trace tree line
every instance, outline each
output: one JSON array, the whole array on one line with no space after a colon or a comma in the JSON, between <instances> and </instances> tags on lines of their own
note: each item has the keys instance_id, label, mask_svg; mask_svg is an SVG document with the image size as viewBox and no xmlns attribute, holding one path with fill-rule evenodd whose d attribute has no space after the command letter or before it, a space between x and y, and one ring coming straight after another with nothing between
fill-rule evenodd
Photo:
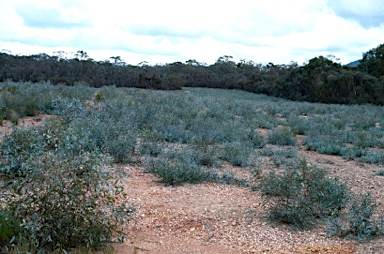
<instances>
[{"instance_id":1,"label":"tree line","mask_svg":"<svg viewBox=\"0 0 384 254\"><path fill-rule=\"evenodd\" d=\"M258 64L252 61L242 60L235 62L232 56L220 56L214 64L208 65L192 60L161 65L148 65L144 63L133 65L126 64L120 57L113 57L105 61L96 61L88 57L86 52L79 50L73 59L60 56L51 56L43 53L29 56L22 56L5 53L0 53L0 83L9 80L16 82L36 82L49 81L53 84L60 84L73 85L78 82L85 83L93 87L111 86L122 87L132 87L153 89L170 90L180 89L184 87L201 87L231 89L237 89L294 100L326 103L349 104L362 104L366 103L384 105L384 43L364 53L357 67L342 66L331 56L326 57L320 56L312 59L302 66L294 62L285 65L265 64Z\"/></svg>"}]
</instances>

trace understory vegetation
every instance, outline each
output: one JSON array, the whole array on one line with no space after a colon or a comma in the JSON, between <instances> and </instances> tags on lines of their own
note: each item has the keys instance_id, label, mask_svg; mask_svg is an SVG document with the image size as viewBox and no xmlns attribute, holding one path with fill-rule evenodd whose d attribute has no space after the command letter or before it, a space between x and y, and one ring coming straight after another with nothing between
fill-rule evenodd
<instances>
[{"instance_id":1,"label":"understory vegetation","mask_svg":"<svg viewBox=\"0 0 384 254\"><path fill-rule=\"evenodd\" d=\"M16 83L8 81L0 84L0 109L1 125L9 120L12 124L12 132L3 136L0 146L0 188L0 243L4 252L24 253L31 252L69 251L76 246L85 246L90 249L96 248L105 242L123 240L126 233L124 226L134 217L134 205L130 204L121 182L115 179L129 179L120 169L121 164L132 164L141 166L144 171L152 173L165 185L176 186L185 183L213 182L237 185L259 191L263 194L267 220L279 223L287 223L297 230L312 227L319 223L328 223L330 235L353 237L361 241L383 233L383 217L374 213L374 199L369 194L354 194L339 179L329 176L327 171L310 164L298 155L298 135L304 135L303 142L306 148L320 153L337 155L348 159L374 164L382 170L384 162L384 111L382 107L370 105L332 105L304 102L296 102L242 91L200 88L186 88L174 91L162 91L109 87L93 88L79 84L71 87L60 85L52 86L49 82L35 83ZM21 117L37 116L38 112L53 115L42 126L19 127ZM255 175L254 179L242 179L237 177L235 172L223 170L225 165L249 169Z\"/></svg>"}]
</instances>

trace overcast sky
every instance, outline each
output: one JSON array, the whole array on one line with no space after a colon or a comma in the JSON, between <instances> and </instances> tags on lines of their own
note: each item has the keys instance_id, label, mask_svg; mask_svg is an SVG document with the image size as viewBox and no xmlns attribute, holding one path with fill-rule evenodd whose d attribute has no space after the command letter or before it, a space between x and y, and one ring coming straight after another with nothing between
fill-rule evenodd
<instances>
[{"instance_id":1,"label":"overcast sky","mask_svg":"<svg viewBox=\"0 0 384 254\"><path fill-rule=\"evenodd\" d=\"M27 55L41 53L52 55L56 51L75 52L82 49L96 60L105 60L112 56L120 56L127 63L135 65L143 61L153 64L161 64L179 61L184 62L190 59L209 64L214 63L220 56L227 55L233 56L235 61L242 59L251 60L257 63L287 64L292 61L302 64L313 57L320 56L334 55L344 64L362 58L362 53L376 47L384 42L384 0L238 0L234 1L196 0L191 1L173 0L100 1L90 0L0 0L0 50L8 50L15 54Z\"/></svg>"}]
</instances>

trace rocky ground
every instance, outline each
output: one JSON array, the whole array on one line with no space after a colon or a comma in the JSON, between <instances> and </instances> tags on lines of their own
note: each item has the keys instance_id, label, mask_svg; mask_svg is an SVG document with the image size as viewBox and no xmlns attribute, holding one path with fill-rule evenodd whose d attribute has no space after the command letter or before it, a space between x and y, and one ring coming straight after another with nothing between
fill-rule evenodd
<instances>
[{"instance_id":1,"label":"rocky ground","mask_svg":"<svg viewBox=\"0 0 384 254\"><path fill-rule=\"evenodd\" d=\"M260 218L263 213L261 195L257 192L253 192L248 188L214 183L194 184L186 184L176 187L165 187L154 175L146 173L139 167L124 165L117 165L129 173L128 182L125 187L129 196L126 202L133 202L137 210L137 215L127 228L130 237L125 243L112 245L116 253L213 253L322 253L384 253L384 237L380 237L368 242L362 243L351 240L328 237L323 226L319 226L313 229L304 231L293 231L287 226L269 224ZM298 136L299 150L300 155L306 157L308 161L322 167L328 168L330 173L337 176L348 184L355 193L372 193L377 203L377 212L384 215L384 176L380 176L374 173L379 169L374 165L346 160L337 156L323 155L312 151L308 151L301 144L304 136ZM40 115L33 117L21 119L18 125L31 126L41 124L49 115ZM224 165L226 170L236 173L239 177L252 178L250 170ZM6 134L9 130L10 124L6 121L0 128L0 134ZM261 129L259 133L266 134Z\"/></svg>"}]
</instances>

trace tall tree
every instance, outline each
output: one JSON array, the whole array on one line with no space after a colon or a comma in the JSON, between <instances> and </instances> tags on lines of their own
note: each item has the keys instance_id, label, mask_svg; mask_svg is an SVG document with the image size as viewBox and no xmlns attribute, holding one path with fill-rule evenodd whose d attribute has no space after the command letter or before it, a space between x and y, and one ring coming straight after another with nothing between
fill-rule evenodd
<instances>
[{"instance_id":1,"label":"tall tree","mask_svg":"<svg viewBox=\"0 0 384 254\"><path fill-rule=\"evenodd\" d=\"M363 58L360 62L358 68L362 71L366 72L373 76L377 77L384 76L384 44L382 44L375 48L374 48L363 54Z\"/></svg>"}]
</instances>

